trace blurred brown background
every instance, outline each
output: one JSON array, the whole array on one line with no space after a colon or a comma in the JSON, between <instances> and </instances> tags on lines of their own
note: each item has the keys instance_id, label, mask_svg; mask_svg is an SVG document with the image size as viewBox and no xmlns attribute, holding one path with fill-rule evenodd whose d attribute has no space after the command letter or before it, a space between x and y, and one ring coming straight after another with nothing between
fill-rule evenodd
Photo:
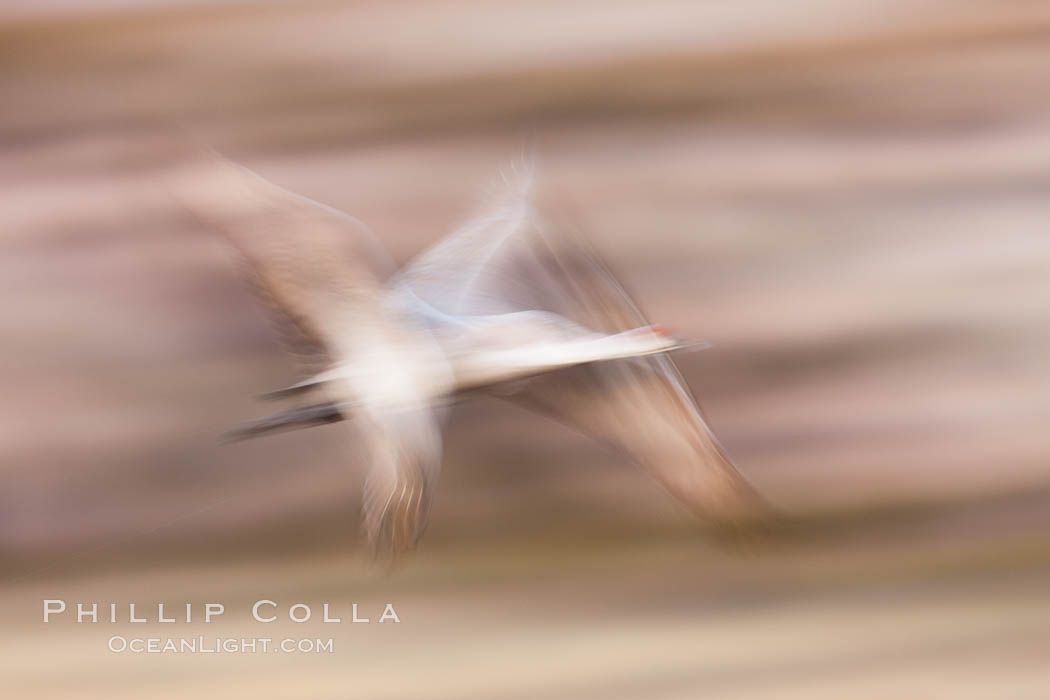
<instances>
[{"instance_id":1,"label":"blurred brown background","mask_svg":"<svg viewBox=\"0 0 1050 700\"><path fill-rule=\"evenodd\" d=\"M2 567L0 669L19 697L347 697L380 698L1007 697L1046 697L1050 625L1050 198L1050 5L1020 0L877 2L873 0L581 2L354 1L252 2L17 2L0 8L0 365L5 389L0 400L0 563ZM654 318L715 344L679 362L738 467L788 516L779 536L744 550L719 546L641 473L568 430L492 399L461 405L451 424L439 497L420 554L391 575L368 569L357 532L360 470L342 425L221 446L221 432L270 408L252 397L294 379L295 370L220 240L178 207L163 183L178 154L176 134L190 134L291 189L355 214L404 262L473 213L489 184L531 139L539 156L541 185L588 235ZM289 626L295 635L337 636L335 655L272 658L109 655L104 640L129 626L40 623L40 598L76 601L223 601L231 611L209 634L273 636L231 609L251 600L394 602L404 622L399 626ZM149 634L200 635L200 626L144 625Z\"/></svg>"}]
</instances>

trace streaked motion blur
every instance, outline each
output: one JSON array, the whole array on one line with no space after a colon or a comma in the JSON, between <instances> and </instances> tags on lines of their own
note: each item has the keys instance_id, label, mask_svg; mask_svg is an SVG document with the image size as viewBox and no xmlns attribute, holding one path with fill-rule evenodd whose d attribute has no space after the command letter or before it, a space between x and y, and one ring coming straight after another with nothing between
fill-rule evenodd
<instances>
[{"instance_id":1,"label":"streaked motion blur","mask_svg":"<svg viewBox=\"0 0 1050 700\"><path fill-rule=\"evenodd\" d=\"M48 700L368 698L378 700L851 700L855 698L1046 698L1050 634L1050 89L1050 3L1027 0L732 0L489 0L5 0L0 3L0 582L0 671L5 697ZM425 474L433 501L421 547L394 567L371 566L361 510L368 473L386 464L386 487L405 472ZM712 348L596 362L456 392L454 364L480 382L508 362L544 360L525 345L606 351L651 324L629 304L575 233L589 241L651 319ZM720 470L671 359L703 405L705 422L774 513L777 529L752 547L723 546L710 523L735 519L736 499L713 484ZM126 655L107 651L106 636L336 637L335 654ZM501 224L480 222L511 210L521 181L480 193L530 138L539 157L528 223L478 265ZM212 622L77 624L76 600L168 611L217 601L230 611ZM255 623L249 611L261 599L372 616L393 602L402 625ZM357 216L365 227L186 152L171 137L178 128L272 182ZM238 270L238 259L273 297L298 366ZM379 533L381 552L413 539L407 518ZM183 167L202 187L178 199L168 186ZM44 625L40 600L66 599L70 612ZM366 412L360 393L384 405L408 394L406 410ZM267 437L224 444L225 431L255 417L239 434ZM257 394L303 381L308 385L260 403ZM357 345L398 349L366 359ZM285 234L309 228L310 246ZM531 323L492 324L503 313ZM248 231L254 247L227 244Z\"/></svg>"}]
</instances>

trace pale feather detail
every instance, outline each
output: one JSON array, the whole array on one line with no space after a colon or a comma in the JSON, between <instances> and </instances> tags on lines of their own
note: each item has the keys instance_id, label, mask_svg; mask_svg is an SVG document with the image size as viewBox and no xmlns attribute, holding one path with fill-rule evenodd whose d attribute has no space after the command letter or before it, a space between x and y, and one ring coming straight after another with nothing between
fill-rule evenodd
<instances>
[{"instance_id":1,"label":"pale feather detail","mask_svg":"<svg viewBox=\"0 0 1050 700\"><path fill-rule=\"evenodd\" d=\"M359 416L364 423L360 431L366 444L370 465L365 484L362 510L364 527L375 552L395 559L414 548L423 532L428 518L440 469L441 440L439 427L432 410L422 409L378 416Z\"/></svg>"}]
</instances>

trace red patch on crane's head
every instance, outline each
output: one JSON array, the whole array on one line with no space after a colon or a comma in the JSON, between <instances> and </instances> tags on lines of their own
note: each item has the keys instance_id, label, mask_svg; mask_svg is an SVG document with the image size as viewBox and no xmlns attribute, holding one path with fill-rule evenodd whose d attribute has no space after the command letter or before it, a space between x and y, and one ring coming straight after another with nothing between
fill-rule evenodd
<instances>
[{"instance_id":1,"label":"red patch on crane's head","mask_svg":"<svg viewBox=\"0 0 1050 700\"><path fill-rule=\"evenodd\" d=\"M651 330L658 335L662 336L667 337L671 336L673 331L669 326L661 324L656 324L651 326Z\"/></svg>"}]
</instances>

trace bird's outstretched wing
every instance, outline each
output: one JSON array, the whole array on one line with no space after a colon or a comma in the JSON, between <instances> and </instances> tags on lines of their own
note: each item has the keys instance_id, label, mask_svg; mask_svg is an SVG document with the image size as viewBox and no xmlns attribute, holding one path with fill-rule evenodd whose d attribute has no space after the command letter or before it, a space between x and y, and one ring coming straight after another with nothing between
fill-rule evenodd
<instances>
[{"instance_id":1,"label":"bird's outstretched wing","mask_svg":"<svg viewBox=\"0 0 1050 700\"><path fill-rule=\"evenodd\" d=\"M344 342L362 328L384 322L377 301L393 268L371 233L362 223L345 214L274 185L248 169L214 154L199 155L172 179L176 195L206 224L222 232L242 257L249 277L294 349L309 357L310 364L326 365L332 361L333 345Z\"/></svg>"},{"instance_id":2,"label":"bird's outstretched wing","mask_svg":"<svg viewBox=\"0 0 1050 700\"><path fill-rule=\"evenodd\" d=\"M399 351L407 356L429 342L426 331L415 327L410 319L386 302L391 265L364 225L349 216L273 185L250 171L219 157L204 157L185 169L175 180L178 195L205 222L222 231L244 259L272 312L294 333L294 345L311 348L324 367L361 367L357 374L364 383L379 373L368 369L381 356L385 365L405 380L398 385L409 399L396 406L369 393L351 381L327 382L320 388L328 402L294 410L246 427L240 435L258 434L286 426L328 422L352 416L370 461L364 500L365 526L374 545L395 555L409 548L422 532L440 465L440 433L426 397L416 397L411 367L400 372Z\"/></svg>"},{"instance_id":3,"label":"bird's outstretched wing","mask_svg":"<svg viewBox=\"0 0 1050 700\"><path fill-rule=\"evenodd\" d=\"M661 482L678 499L700 515L725 524L754 519L762 510L760 499L736 469L710 429L674 362L663 354L628 360L617 360L563 369L518 383L505 394L506 398L551 416L628 454ZM430 314L466 315L504 313L532 309L554 312L590 329L613 333L649 324L614 276L582 241L556 232L540 218L524 194L513 193L504 203L422 254L400 274L397 286Z\"/></svg>"}]
</instances>

